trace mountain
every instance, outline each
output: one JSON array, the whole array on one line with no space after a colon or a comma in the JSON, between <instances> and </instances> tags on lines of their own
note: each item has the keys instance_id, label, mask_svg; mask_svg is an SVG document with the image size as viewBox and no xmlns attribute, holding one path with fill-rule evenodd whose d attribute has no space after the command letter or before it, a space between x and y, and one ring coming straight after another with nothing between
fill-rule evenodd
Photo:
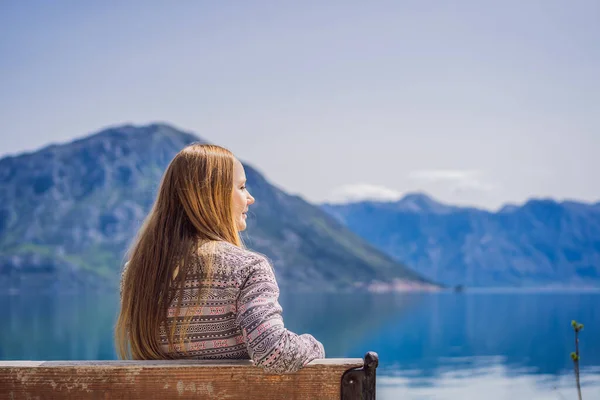
<instances>
[{"instance_id":1,"label":"mountain","mask_svg":"<svg viewBox=\"0 0 600 400\"><path fill-rule=\"evenodd\" d=\"M147 126L122 126L110 128L68 144L50 146L32 153L6 157L0 160L0 291L101 289L116 286L124 255L152 204L163 172L174 155L185 146L193 142L204 142L198 137L164 124L155 124ZM429 282L401 263L377 250L320 209L295 196L289 195L273 186L255 169L246 164L248 186L257 201L250 209L247 231L243 235L247 246L268 256L273 262L280 286L301 290L342 290L356 288L372 289L408 286L421 287L428 286Z\"/></svg>"},{"instance_id":2,"label":"mountain","mask_svg":"<svg viewBox=\"0 0 600 400\"><path fill-rule=\"evenodd\" d=\"M322 208L363 238L398 261L406 263L429 279L448 285L489 286L508 286L575 285L600 286L600 204L588 204L571 201L558 202L548 199L533 199L521 206L507 205L495 213L478 209L443 205L423 193L409 195L397 202L376 202L370 201L347 204L324 204Z\"/></svg>"}]
</instances>

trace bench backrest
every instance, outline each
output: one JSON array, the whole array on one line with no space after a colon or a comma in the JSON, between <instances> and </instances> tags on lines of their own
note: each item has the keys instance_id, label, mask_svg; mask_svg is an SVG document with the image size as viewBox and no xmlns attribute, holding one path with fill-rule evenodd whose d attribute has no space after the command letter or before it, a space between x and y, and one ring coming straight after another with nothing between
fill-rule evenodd
<instances>
[{"instance_id":1,"label":"bench backrest","mask_svg":"<svg viewBox=\"0 0 600 400\"><path fill-rule=\"evenodd\" d=\"M268 374L248 361L200 361L196 360L134 361L0 361L0 399L145 399L253 399L371 399L375 399L375 372L378 362L376 353L368 352L364 359L329 359L315 360L296 373L279 375Z\"/></svg>"}]
</instances>

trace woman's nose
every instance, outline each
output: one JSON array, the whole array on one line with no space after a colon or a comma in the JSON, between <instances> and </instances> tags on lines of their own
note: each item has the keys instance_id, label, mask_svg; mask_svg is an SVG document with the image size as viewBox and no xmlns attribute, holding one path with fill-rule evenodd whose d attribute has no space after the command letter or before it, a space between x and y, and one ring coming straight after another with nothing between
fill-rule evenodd
<instances>
[{"instance_id":1,"label":"woman's nose","mask_svg":"<svg viewBox=\"0 0 600 400\"><path fill-rule=\"evenodd\" d=\"M255 201L254 197L250 195L249 194L248 201L248 205L250 205L254 203Z\"/></svg>"}]
</instances>

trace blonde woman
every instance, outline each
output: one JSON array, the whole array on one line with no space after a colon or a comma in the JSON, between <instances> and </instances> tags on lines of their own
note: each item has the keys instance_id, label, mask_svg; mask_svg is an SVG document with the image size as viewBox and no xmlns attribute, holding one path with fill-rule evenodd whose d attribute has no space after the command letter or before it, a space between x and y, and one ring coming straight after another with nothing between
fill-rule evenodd
<instances>
[{"instance_id":1,"label":"blonde woman","mask_svg":"<svg viewBox=\"0 0 600 400\"><path fill-rule=\"evenodd\" d=\"M282 309L278 302L279 290L272 267L265 257L244 249L238 233L246 228L247 211L254 201L247 189L244 168L229 150L213 145L191 144L176 155L164 173L155 203L130 251L129 259L121 278L121 307L115 331L116 347L120 358L147 359L251 359L255 364L272 373L290 373L298 370L314 359L326 357L322 344L309 334L298 335L286 329L281 315Z\"/></svg>"}]
</instances>

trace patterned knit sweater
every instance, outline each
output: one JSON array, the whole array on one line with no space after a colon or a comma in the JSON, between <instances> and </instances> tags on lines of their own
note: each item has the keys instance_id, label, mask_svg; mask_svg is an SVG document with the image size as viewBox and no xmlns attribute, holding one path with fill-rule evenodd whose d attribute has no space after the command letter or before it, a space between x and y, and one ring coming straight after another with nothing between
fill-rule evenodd
<instances>
[{"instance_id":1,"label":"patterned knit sweater","mask_svg":"<svg viewBox=\"0 0 600 400\"><path fill-rule=\"evenodd\" d=\"M216 247L213 259L213 273L208 292L202 291L203 307L193 307L197 302L199 289L207 284L206 277L200 268L196 268L186 278L181 308L176 316L176 301L169 307L166 329L163 325L160 331L160 342L164 350L168 352L167 334L175 324L175 352L170 354L180 358L207 359L249 359L269 373L295 373L313 359L325 358L324 346L310 334L298 335L286 329L282 317L282 308L278 302L279 290L272 267L265 257L225 242L219 242ZM193 317L186 330L183 322L187 312ZM184 351L179 347L180 338L184 328Z\"/></svg>"}]
</instances>

